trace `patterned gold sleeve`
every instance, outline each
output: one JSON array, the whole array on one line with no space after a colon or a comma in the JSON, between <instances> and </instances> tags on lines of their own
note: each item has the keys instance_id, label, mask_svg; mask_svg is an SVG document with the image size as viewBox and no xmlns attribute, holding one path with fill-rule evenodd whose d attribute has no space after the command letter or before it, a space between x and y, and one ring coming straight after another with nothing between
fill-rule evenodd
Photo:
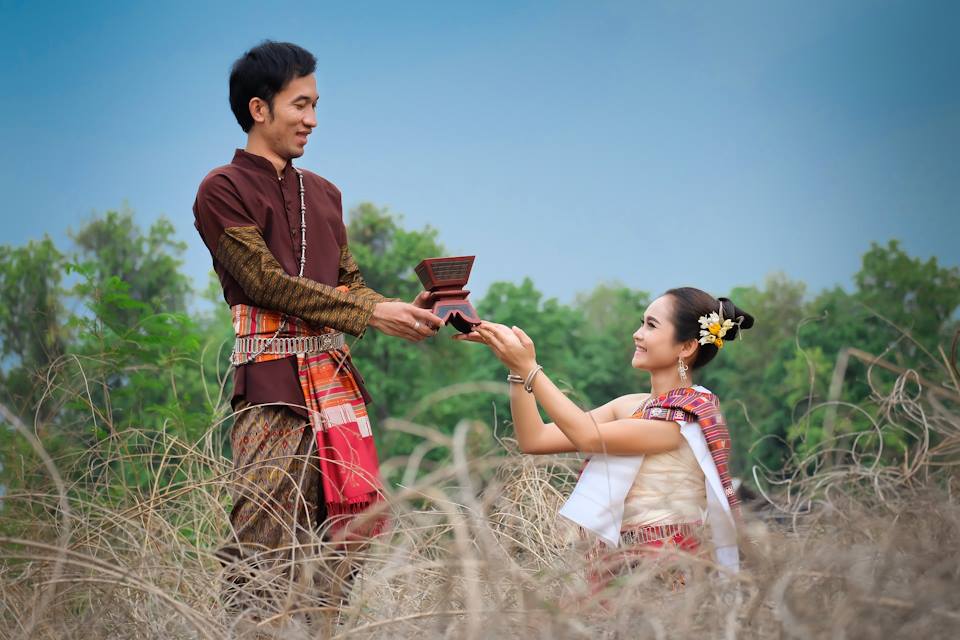
<instances>
[{"instance_id":1,"label":"patterned gold sleeve","mask_svg":"<svg viewBox=\"0 0 960 640\"><path fill-rule=\"evenodd\" d=\"M230 227L224 229L217 245L216 258L234 278L255 305L298 317L315 326L328 326L356 336L362 336L368 325L376 303L384 299L368 288L366 293L345 292L312 280L289 275L272 255L257 227Z\"/></svg>"},{"instance_id":2,"label":"patterned gold sleeve","mask_svg":"<svg viewBox=\"0 0 960 640\"><path fill-rule=\"evenodd\" d=\"M364 280L362 276L358 265L354 259L348 245L344 244L341 248L340 256L338 284L347 286L348 290L354 295L362 299L371 301L375 304L379 302L398 300L395 298L387 298L369 287Z\"/></svg>"}]
</instances>

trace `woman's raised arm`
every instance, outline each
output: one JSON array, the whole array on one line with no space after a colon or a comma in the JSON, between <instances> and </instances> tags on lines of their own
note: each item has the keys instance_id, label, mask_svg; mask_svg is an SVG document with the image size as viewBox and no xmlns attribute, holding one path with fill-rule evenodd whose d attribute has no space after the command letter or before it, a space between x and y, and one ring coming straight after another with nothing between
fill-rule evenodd
<instances>
[{"instance_id":1,"label":"woman's raised arm","mask_svg":"<svg viewBox=\"0 0 960 640\"><path fill-rule=\"evenodd\" d=\"M583 411L560 391L544 373L534 375L531 385L533 393L526 392L520 384L513 384L511 391L511 406L518 442L522 451L529 453L555 453L575 451L624 455L655 453L672 450L680 446L682 439L677 423L624 417L624 402L637 403L637 396L623 396L589 412ZM526 377L536 366L535 348L532 341L521 329L483 322L475 331L500 360L509 367L514 374ZM538 400L554 423L544 424L537 409Z\"/></svg>"}]
</instances>

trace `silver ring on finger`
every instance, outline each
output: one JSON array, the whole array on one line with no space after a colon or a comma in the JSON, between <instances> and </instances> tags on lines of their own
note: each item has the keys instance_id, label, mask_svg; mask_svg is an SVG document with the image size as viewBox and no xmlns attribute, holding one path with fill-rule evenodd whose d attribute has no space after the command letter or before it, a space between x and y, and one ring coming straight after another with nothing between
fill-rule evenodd
<instances>
[{"instance_id":1,"label":"silver ring on finger","mask_svg":"<svg viewBox=\"0 0 960 640\"><path fill-rule=\"evenodd\" d=\"M416 321L414 327L415 330L419 330L419 329L421 325L420 321Z\"/></svg>"}]
</instances>

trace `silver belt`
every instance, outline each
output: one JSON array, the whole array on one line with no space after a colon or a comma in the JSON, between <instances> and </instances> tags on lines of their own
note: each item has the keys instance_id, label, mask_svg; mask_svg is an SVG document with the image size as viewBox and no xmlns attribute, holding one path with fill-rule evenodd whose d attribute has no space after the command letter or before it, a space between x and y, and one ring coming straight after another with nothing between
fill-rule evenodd
<instances>
[{"instance_id":1,"label":"silver belt","mask_svg":"<svg viewBox=\"0 0 960 640\"><path fill-rule=\"evenodd\" d=\"M681 533L684 537L695 536L703 525L701 520L692 522L661 525L650 525L630 527L621 531L621 541L634 544L641 544L673 537Z\"/></svg>"},{"instance_id":2,"label":"silver belt","mask_svg":"<svg viewBox=\"0 0 960 640\"><path fill-rule=\"evenodd\" d=\"M345 344L345 336L341 331L316 335L291 337L263 338L259 337L235 338L234 354L252 354L256 353L290 355L302 353L313 353L341 349Z\"/></svg>"}]
</instances>

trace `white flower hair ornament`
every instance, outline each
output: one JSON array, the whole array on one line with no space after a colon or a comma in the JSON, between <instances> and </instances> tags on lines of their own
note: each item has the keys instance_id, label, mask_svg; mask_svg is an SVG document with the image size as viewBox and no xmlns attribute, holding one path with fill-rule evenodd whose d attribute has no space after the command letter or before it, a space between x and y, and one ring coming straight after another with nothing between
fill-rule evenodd
<instances>
[{"instance_id":1,"label":"white flower hair ornament","mask_svg":"<svg viewBox=\"0 0 960 640\"><path fill-rule=\"evenodd\" d=\"M700 336L698 341L701 345L712 344L721 349L724 344L724 337L735 325L739 327L744 317L739 317L736 322L730 319L723 319L722 305L719 312L713 312L710 314L699 317L700 328Z\"/></svg>"}]
</instances>

